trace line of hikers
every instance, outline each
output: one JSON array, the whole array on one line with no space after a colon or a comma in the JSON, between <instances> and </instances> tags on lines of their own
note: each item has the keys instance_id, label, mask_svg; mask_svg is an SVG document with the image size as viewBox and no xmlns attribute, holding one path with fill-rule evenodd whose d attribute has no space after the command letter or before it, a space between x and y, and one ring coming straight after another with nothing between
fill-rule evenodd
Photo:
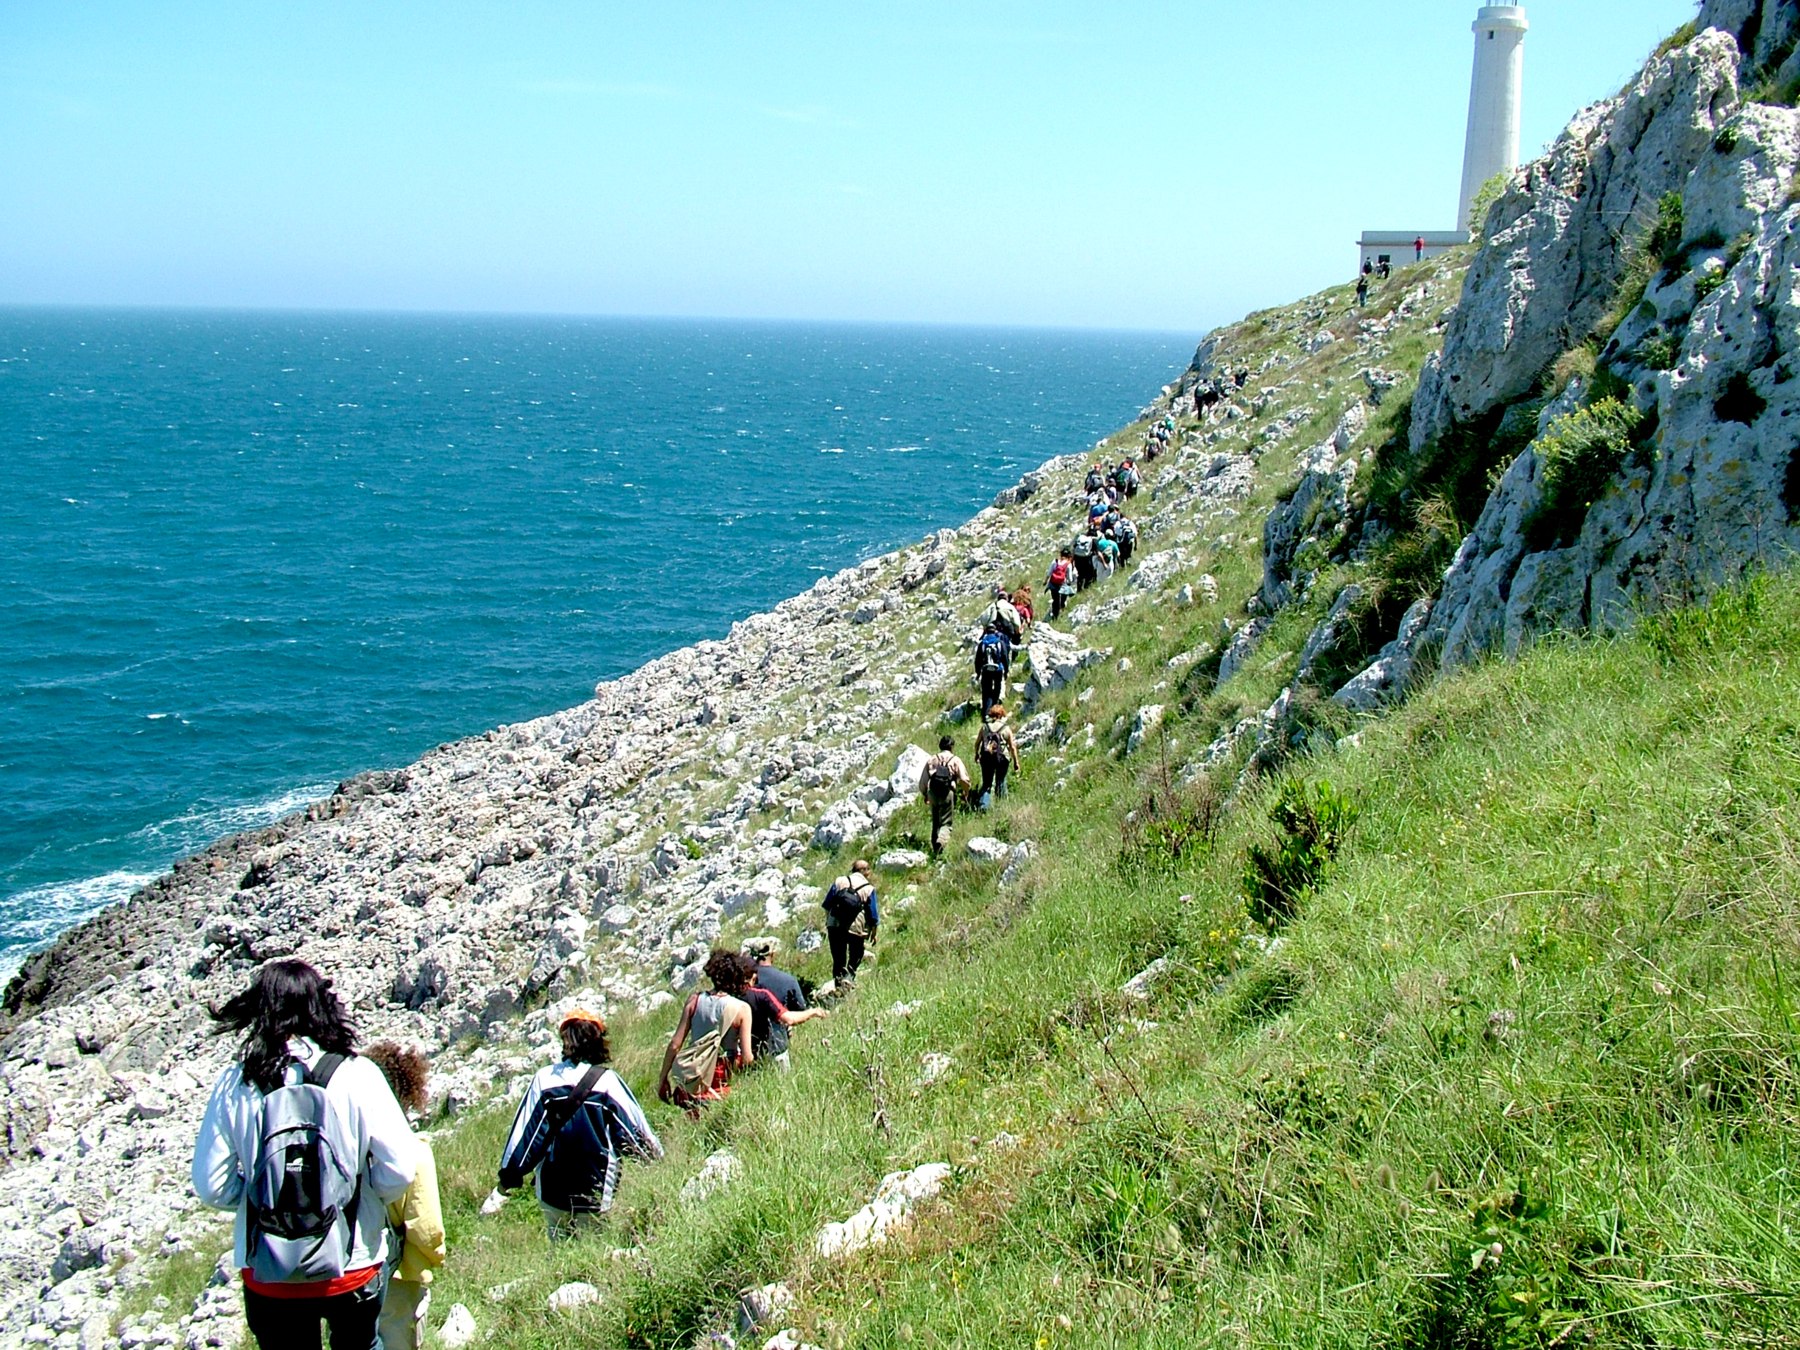
<instances>
[{"instance_id":1,"label":"line of hikers","mask_svg":"<svg viewBox=\"0 0 1800 1350\"><path fill-rule=\"evenodd\" d=\"M195 1146L190 1176L202 1203L236 1212L233 1260L243 1285L246 1322L260 1350L318 1350L325 1329L333 1350L422 1350L433 1272L446 1258L433 1150L409 1122L427 1109L429 1065L421 1052L387 1040L357 1050L357 1034L329 980L301 959L279 959L262 966L247 989L211 1011L217 1031L240 1037L238 1055L214 1084ZM561 1057L532 1076L508 1133L488 1214L531 1175L549 1239L561 1241L596 1226L612 1207L624 1159L660 1160L664 1149L630 1088L613 1068L605 1017L579 1006L564 1013L557 1028ZM729 1094L733 1076L762 1062L789 1069L792 1028L828 1013L810 1004L804 983L772 963L776 940L761 937L740 951L714 950L702 967L709 988L689 995L663 1057L656 1093L693 1116ZM1035 618L1031 587L995 588L975 654L981 721L975 744L979 789L947 733L921 770L917 790L929 808L931 855L943 855L959 804L987 810L1021 760L1004 701L1008 674ZM1055 617L1069 598L1130 560L1138 530L1117 508L1142 487L1135 463L1095 464L1085 480L1088 522L1072 544L1061 549L1046 578ZM822 897L835 994L850 990L882 921L870 863L858 858ZM1166 417L1149 443L1166 445L1175 423Z\"/></svg>"},{"instance_id":2,"label":"line of hikers","mask_svg":"<svg viewBox=\"0 0 1800 1350\"><path fill-rule=\"evenodd\" d=\"M237 1056L215 1082L195 1144L190 1180L203 1204L236 1212L233 1261L242 1282L245 1320L259 1350L318 1350L327 1332L332 1350L422 1350L434 1269L445 1263L445 1235L433 1152L409 1121L427 1110L429 1065L421 1051L386 1040L357 1050L358 1036L329 980L301 959L266 963L244 991L211 1012L217 1030L240 1037ZM503 1148L496 1190L484 1214L536 1173L536 1195L549 1239L558 1242L594 1228L612 1208L624 1159L658 1160L665 1150L629 1087L614 1069L605 1018L597 1011L576 1006L558 1022L559 1060L538 1070L528 1085ZM657 1095L693 1113L729 1094L731 1076L761 1061L789 1068L790 1029L827 1013L809 1005L802 981L772 965L775 940L747 942L743 952L714 950L703 967L711 989L690 995L664 1057ZM881 921L869 863L860 860L828 890L824 903L837 989L848 989Z\"/></svg>"}]
</instances>

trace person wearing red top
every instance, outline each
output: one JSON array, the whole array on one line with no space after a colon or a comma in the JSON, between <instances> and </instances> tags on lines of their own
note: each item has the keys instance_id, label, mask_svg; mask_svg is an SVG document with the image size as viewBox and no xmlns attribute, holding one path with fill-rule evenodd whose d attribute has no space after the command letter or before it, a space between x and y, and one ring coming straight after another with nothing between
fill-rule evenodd
<instances>
[{"instance_id":1,"label":"person wearing red top","mask_svg":"<svg viewBox=\"0 0 1800 1350\"><path fill-rule=\"evenodd\" d=\"M243 1035L239 1059L222 1072L213 1089L195 1145L191 1177L197 1197L210 1207L236 1210L234 1259L243 1279L246 1323L261 1350L319 1350L322 1324L329 1329L332 1350L374 1350L391 1249L386 1206L405 1194L415 1175L419 1146L381 1068L354 1053L356 1034L328 980L304 961L289 959L265 964L248 988L213 1013L220 1030ZM278 1280L257 1279L259 1256L273 1239L267 1229L251 1224L252 1179L264 1173L264 1102L286 1087L323 1094L321 1127L344 1146L340 1156L357 1160L358 1203L342 1212L343 1230L328 1233L322 1243L340 1242L327 1279L286 1275Z\"/></svg>"}]
</instances>

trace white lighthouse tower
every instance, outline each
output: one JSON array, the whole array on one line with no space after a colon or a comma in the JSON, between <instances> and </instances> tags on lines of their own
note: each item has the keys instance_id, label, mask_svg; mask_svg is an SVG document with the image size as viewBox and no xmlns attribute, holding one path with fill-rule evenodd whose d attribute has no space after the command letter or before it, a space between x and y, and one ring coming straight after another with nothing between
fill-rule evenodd
<instances>
[{"instance_id":1,"label":"white lighthouse tower","mask_svg":"<svg viewBox=\"0 0 1800 1350\"><path fill-rule=\"evenodd\" d=\"M1366 231L1359 241L1361 267L1399 266L1469 242L1471 206L1480 189L1495 175L1515 169L1519 161L1520 121L1523 84L1523 45L1528 26L1524 5L1482 5L1474 24L1475 52L1462 181L1456 231L1404 230Z\"/></svg>"},{"instance_id":2,"label":"white lighthouse tower","mask_svg":"<svg viewBox=\"0 0 1800 1350\"><path fill-rule=\"evenodd\" d=\"M1520 115L1522 98L1524 41L1529 26L1523 5L1488 5L1481 8L1474 24L1475 54L1457 227L1460 232L1471 229L1471 206L1480 189L1495 175L1511 171L1519 165Z\"/></svg>"}]
</instances>

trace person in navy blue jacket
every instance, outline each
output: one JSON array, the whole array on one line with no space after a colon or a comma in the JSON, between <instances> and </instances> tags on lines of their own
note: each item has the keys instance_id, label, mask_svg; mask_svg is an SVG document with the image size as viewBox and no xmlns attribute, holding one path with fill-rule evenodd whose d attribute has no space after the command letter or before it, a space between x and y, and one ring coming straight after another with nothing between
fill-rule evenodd
<instances>
[{"instance_id":1,"label":"person in navy blue jacket","mask_svg":"<svg viewBox=\"0 0 1800 1350\"><path fill-rule=\"evenodd\" d=\"M519 1188L528 1174L537 1171L537 1193L552 1242L566 1238L595 1223L611 1208L624 1156L656 1161L664 1150L629 1087L608 1065L611 1053L603 1017L579 1007L566 1014L560 1025L563 1060L538 1071L527 1090L506 1143L499 1171L499 1187L502 1192Z\"/></svg>"}]
</instances>

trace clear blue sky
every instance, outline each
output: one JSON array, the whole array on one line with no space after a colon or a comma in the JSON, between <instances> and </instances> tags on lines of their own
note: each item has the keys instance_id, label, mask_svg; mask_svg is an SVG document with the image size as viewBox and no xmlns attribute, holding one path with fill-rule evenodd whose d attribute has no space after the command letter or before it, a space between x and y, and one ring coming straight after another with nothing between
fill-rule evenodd
<instances>
[{"instance_id":1,"label":"clear blue sky","mask_svg":"<svg viewBox=\"0 0 1800 1350\"><path fill-rule=\"evenodd\" d=\"M1196 329L1346 277L1361 229L1453 226L1472 47L1473 0L1168 0L661 0L301 0L5 0L0 5L0 302L472 310L824 318ZM1694 14L1693 0L1539 0L1528 7L1526 154L1548 143L1578 107L1617 91L1659 39Z\"/></svg>"}]
</instances>

